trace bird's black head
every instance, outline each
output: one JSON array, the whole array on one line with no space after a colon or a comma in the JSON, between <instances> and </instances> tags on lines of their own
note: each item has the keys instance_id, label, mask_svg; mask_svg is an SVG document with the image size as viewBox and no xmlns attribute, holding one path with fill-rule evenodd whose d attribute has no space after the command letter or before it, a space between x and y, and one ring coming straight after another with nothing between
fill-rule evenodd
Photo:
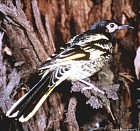
<instances>
[{"instance_id":1,"label":"bird's black head","mask_svg":"<svg viewBox=\"0 0 140 131\"><path fill-rule=\"evenodd\" d=\"M127 25L123 25L118 22L117 22L110 20L102 20L104 21L100 21L96 23L92 26L91 26L90 30L94 30L93 31L95 30L96 33L107 34L112 35L110 36L114 36L114 35L118 30L127 29L125 28L130 28L135 29L131 26Z\"/></svg>"}]
</instances>

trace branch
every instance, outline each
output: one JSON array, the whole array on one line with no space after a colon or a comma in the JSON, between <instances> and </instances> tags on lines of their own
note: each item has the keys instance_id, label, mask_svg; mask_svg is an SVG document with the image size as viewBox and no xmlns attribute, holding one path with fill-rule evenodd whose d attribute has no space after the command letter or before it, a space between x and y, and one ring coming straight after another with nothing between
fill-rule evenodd
<instances>
[{"instance_id":1,"label":"branch","mask_svg":"<svg viewBox=\"0 0 140 131\"><path fill-rule=\"evenodd\" d=\"M4 35L4 31L2 34L0 31L0 66L2 63L2 58L3 60L2 53L2 40Z\"/></svg>"},{"instance_id":2,"label":"branch","mask_svg":"<svg viewBox=\"0 0 140 131\"><path fill-rule=\"evenodd\" d=\"M13 69L11 73L8 75L8 79L9 81L5 89L4 87L3 89L0 102L0 106L5 114L9 108L10 108L12 103L9 103L9 99L11 102L11 99L9 98L14 88L17 87L20 81L21 77L20 73L17 72L16 69ZM6 84L6 81L5 82Z\"/></svg>"},{"instance_id":3,"label":"branch","mask_svg":"<svg viewBox=\"0 0 140 131\"><path fill-rule=\"evenodd\" d=\"M45 24L48 35L49 42L51 47L51 50L52 48L55 53L55 47L52 35L51 30L51 28L49 22L48 16L49 15L45 14Z\"/></svg>"},{"instance_id":4,"label":"branch","mask_svg":"<svg viewBox=\"0 0 140 131\"><path fill-rule=\"evenodd\" d=\"M55 93L51 94L51 95L49 99L50 107L49 112L49 116L46 130L60 130L61 128L61 122L63 119L64 107L61 101L60 97L58 93Z\"/></svg>"},{"instance_id":5,"label":"branch","mask_svg":"<svg viewBox=\"0 0 140 131\"><path fill-rule=\"evenodd\" d=\"M17 73L16 69L13 69L9 75L8 74L8 79L9 81L7 85L6 68L6 67L3 62L2 49L2 41L4 33L0 33L0 70L1 68L0 73L0 84L1 88L0 93L0 106L4 113L8 110L7 107L9 108L12 105L6 102L8 99L14 87L18 85L20 81L20 73Z\"/></svg>"},{"instance_id":6,"label":"branch","mask_svg":"<svg viewBox=\"0 0 140 131\"><path fill-rule=\"evenodd\" d=\"M41 62L42 62L46 61L47 57L48 57L44 48L38 38L34 31L32 26L30 24L25 17L22 16L24 16L21 11L21 9L20 9L20 13L15 7L11 8L3 4L0 4L0 13L2 13L5 17L5 18L9 23L7 24L15 23L13 24L17 26L21 27L20 26L24 29L27 34L27 38L29 39L30 43L32 46L38 57ZM18 8L21 8L21 7L18 6Z\"/></svg>"},{"instance_id":7,"label":"branch","mask_svg":"<svg viewBox=\"0 0 140 131\"><path fill-rule=\"evenodd\" d=\"M75 92L79 92L83 93L88 100L87 100L86 104L89 104L93 109L97 109L105 107L107 110L107 111L111 116L113 120L113 122L117 123L116 122L115 117L114 117L110 107L110 100L109 100L110 98L114 100L117 100L118 98L117 93L118 87L119 89L119 84L106 85L102 85L99 83L91 81L89 82L89 80L87 81L91 84L92 84L98 88L102 90L104 90L102 91L106 93L105 94L101 94L103 93L97 91L93 88L89 90L89 89L88 87L85 91L85 88L88 86L83 83L79 82L79 81L71 83L74 85L71 88L71 90Z\"/></svg>"},{"instance_id":8,"label":"branch","mask_svg":"<svg viewBox=\"0 0 140 131\"><path fill-rule=\"evenodd\" d=\"M35 20L36 25L40 35L41 39L42 40L44 44L43 44L48 54L50 55L55 51L53 49L55 48L51 48L49 40L42 24L42 23L40 14L37 3L37 0L32 0L32 7ZM47 24L49 24L48 22Z\"/></svg>"},{"instance_id":9,"label":"branch","mask_svg":"<svg viewBox=\"0 0 140 131\"><path fill-rule=\"evenodd\" d=\"M79 129L79 128L76 118L76 114L75 116L76 109L77 101L75 97L72 97L70 100L67 113L66 115L66 119L65 122L67 123L67 127L69 131L78 131Z\"/></svg>"}]
</instances>

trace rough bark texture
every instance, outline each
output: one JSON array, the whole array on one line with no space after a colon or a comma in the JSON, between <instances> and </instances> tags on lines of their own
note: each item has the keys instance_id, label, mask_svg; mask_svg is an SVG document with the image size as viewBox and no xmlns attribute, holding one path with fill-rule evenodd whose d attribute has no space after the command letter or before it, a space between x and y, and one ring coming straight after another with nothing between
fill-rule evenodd
<instances>
[{"instance_id":1,"label":"rough bark texture","mask_svg":"<svg viewBox=\"0 0 140 131\"><path fill-rule=\"evenodd\" d=\"M64 45L71 37L86 30L94 23L100 20L107 19L112 19L120 22L124 24L129 24L135 27L135 30L130 31L126 30L119 33L116 37L116 45L114 48L114 56L112 70L115 78L113 83L119 83L120 86L118 94L119 98L116 102L111 102L112 106L112 111L117 119L118 119L119 127L123 128L129 128L140 127L140 114L138 108L139 100L138 95L140 84L140 82L136 80L133 63L135 52L140 42L140 13L139 15L140 4L139 0L64 0L0 0L0 31L4 33L3 40L0 44L0 117L0 128L5 128L4 131L8 130L11 131L17 130L22 131L37 131L60 130L67 130L71 131L78 130L93 130L98 128L98 123L105 130L115 128L112 124L112 120L106 114L105 108L103 109L93 110L90 106L85 104L85 97L83 98L80 94L74 93L76 97L71 97L70 89L65 89L68 85L58 87L55 91L43 105L32 119L25 123L20 123L16 121L6 118L5 113L18 98L24 94L23 85L27 90L30 88L25 86L29 78L36 68L44 62L52 54L60 47ZM110 108L106 108L110 114ZM65 115L65 109L67 112Z\"/></svg>"}]
</instances>

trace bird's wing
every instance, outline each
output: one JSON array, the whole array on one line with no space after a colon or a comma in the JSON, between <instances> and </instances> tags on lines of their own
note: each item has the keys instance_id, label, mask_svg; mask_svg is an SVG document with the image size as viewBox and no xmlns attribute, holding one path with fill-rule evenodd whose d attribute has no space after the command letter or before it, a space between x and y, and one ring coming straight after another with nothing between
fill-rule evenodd
<instances>
[{"instance_id":1,"label":"bird's wing","mask_svg":"<svg viewBox=\"0 0 140 131\"><path fill-rule=\"evenodd\" d=\"M54 58L50 60L43 64L38 70L44 70L52 67L56 67L56 66L69 64L74 60L89 60L91 52L92 52L92 57L94 54L96 59L97 58L96 56L98 48L100 51L99 55L105 53L103 49L103 48L98 46L98 43L102 43L101 42L106 44L108 40L109 39L105 36L100 34L93 34L95 35L91 34L84 33L77 36L76 36L71 40L67 44L67 48L63 48L65 49L60 52L60 53L52 57Z\"/></svg>"},{"instance_id":2,"label":"bird's wing","mask_svg":"<svg viewBox=\"0 0 140 131\"><path fill-rule=\"evenodd\" d=\"M42 70L55 67L57 66L70 64L72 62L70 61L77 60L83 59L83 60L87 58L88 61L89 53L84 51L79 45L75 45L75 46L68 48L63 51L50 61L48 61L41 66L40 67L38 70Z\"/></svg>"}]
</instances>

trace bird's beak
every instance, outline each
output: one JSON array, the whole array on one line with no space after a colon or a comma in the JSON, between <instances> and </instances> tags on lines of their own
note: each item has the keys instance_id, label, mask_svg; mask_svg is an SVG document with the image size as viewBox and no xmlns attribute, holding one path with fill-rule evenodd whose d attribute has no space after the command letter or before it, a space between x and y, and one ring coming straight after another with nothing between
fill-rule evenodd
<instances>
[{"instance_id":1,"label":"bird's beak","mask_svg":"<svg viewBox=\"0 0 140 131\"><path fill-rule=\"evenodd\" d=\"M128 28L134 29L134 27L127 25L120 25L122 26L118 26L119 31L120 30Z\"/></svg>"}]
</instances>

